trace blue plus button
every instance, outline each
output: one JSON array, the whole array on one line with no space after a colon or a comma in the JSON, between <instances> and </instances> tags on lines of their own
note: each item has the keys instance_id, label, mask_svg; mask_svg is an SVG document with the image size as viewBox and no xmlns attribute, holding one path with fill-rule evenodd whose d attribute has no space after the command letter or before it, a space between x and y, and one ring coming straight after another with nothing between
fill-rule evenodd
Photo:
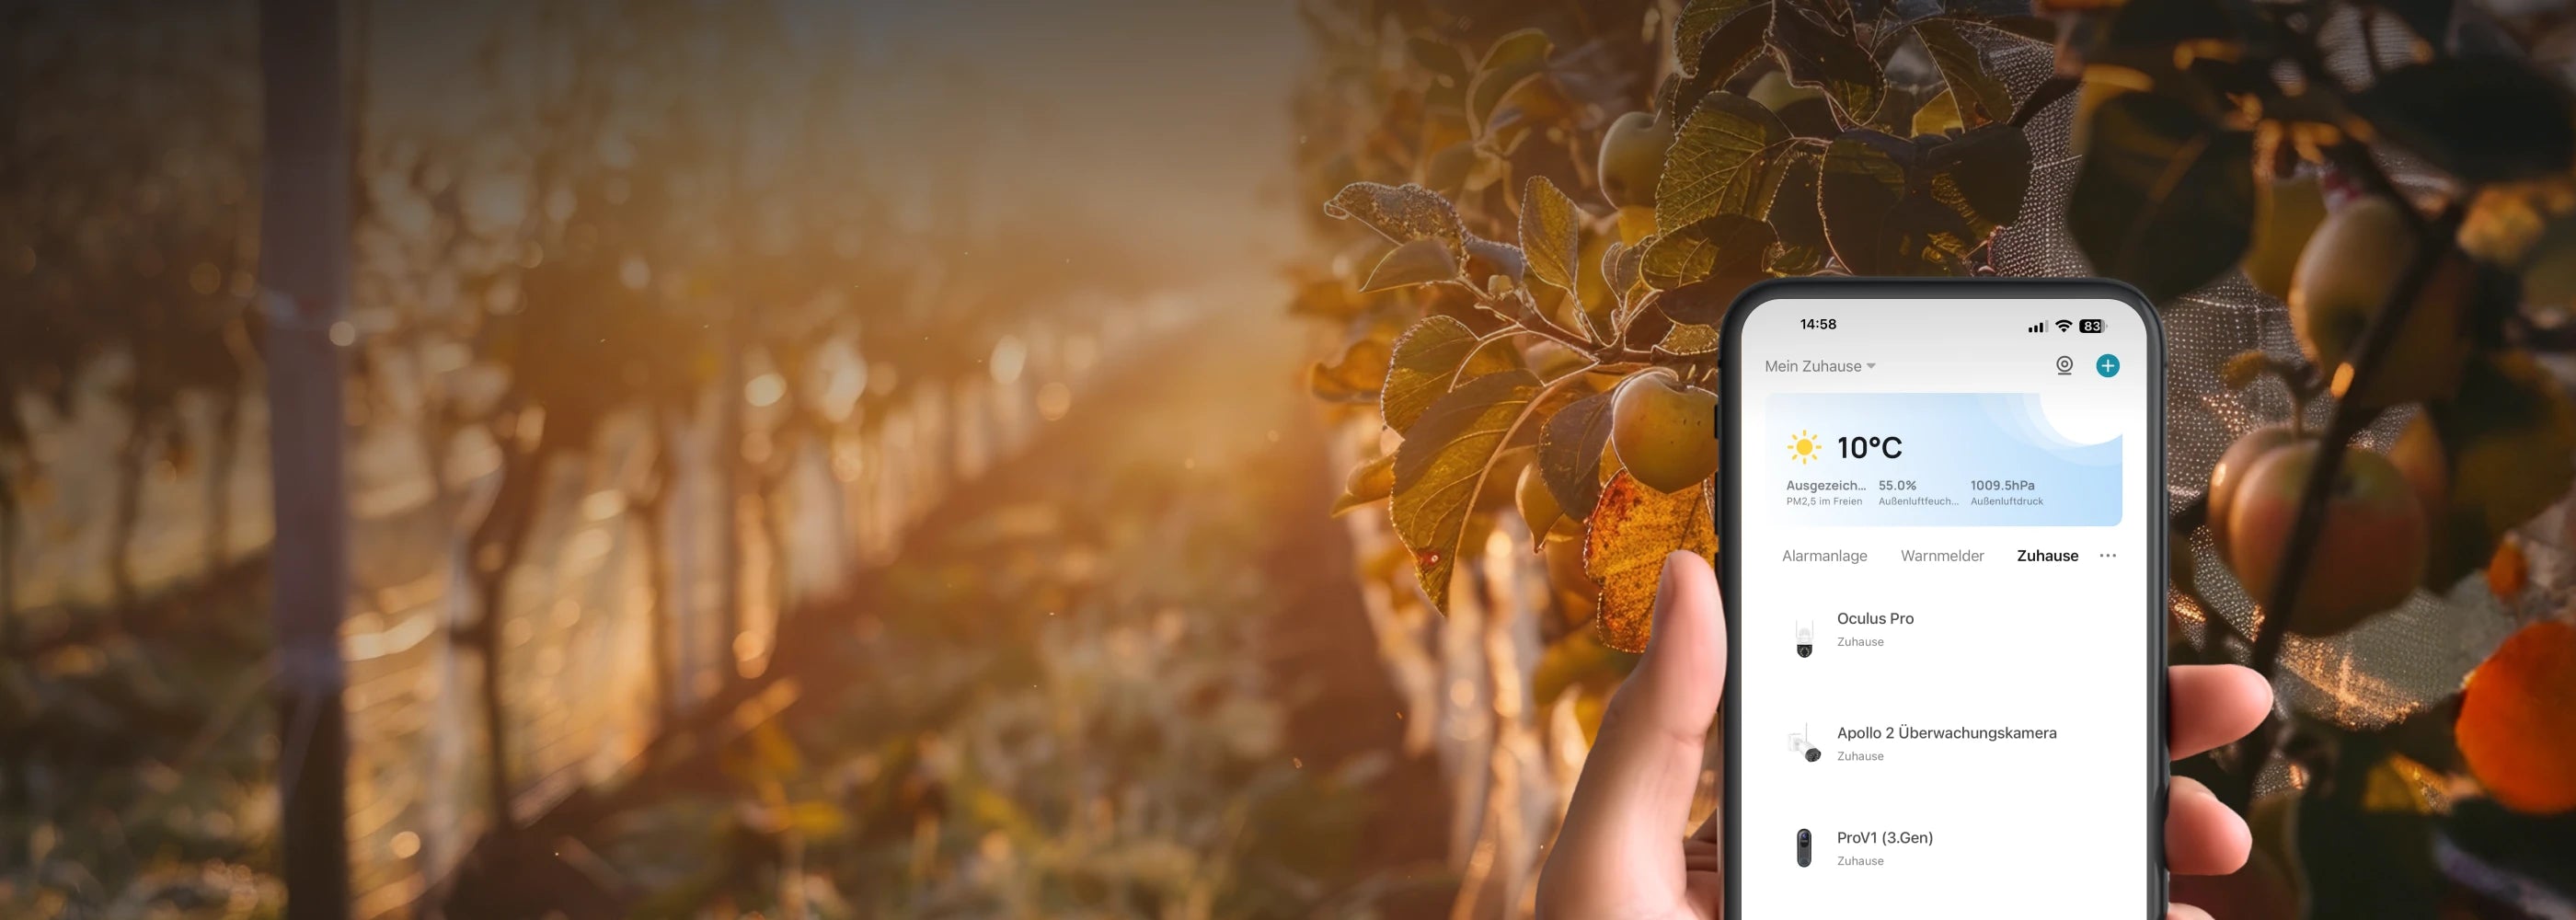
<instances>
[{"instance_id":1,"label":"blue plus button","mask_svg":"<svg viewBox=\"0 0 2576 920\"><path fill-rule=\"evenodd\" d=\"M2100 376L2107 378L2115 376L2119 370L2120 364L2119 360L2115 355L2105 354L2098 358L2094 365Z\"/></svg>"}]
</instances>

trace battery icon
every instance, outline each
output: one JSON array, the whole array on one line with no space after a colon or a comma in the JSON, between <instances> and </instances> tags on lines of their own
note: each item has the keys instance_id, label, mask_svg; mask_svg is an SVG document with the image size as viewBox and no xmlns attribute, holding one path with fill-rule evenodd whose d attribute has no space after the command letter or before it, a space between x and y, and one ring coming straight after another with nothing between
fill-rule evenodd
<instances>
[{"instance_id":1,"label":"battery icon","mask_svg":"<svg viewBox=\"0 0 2576 920\"><path fill-rule=\"evenodd\" d=\"M2082 319L2080 323L2080 332L2085 333L2100 333L2104 331L2104 322L2099 319Z\"/></svg>"}]
</instances>

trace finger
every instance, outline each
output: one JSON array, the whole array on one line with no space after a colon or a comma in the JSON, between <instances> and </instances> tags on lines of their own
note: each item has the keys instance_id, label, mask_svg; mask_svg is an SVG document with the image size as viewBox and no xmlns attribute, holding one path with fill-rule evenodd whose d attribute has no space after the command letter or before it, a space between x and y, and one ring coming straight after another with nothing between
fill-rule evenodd
<instances>
[{"instance_id":1,"label":"finger","mask_svg":"<svg viewBox=\"0 0 2576 920\"><path fill-rule=\"evenodd\" d=\"M2166 855L2169 871L2180 874L2203 875L2226 875L2242 867L2250 853L2251 833L2243 819L2217 799L2204 785L2186 777L2172 778L2166 827Z\"/></svg>"},{"instance_id":2,"label":"finger","mask_svg":"<svg viewBox=\"0 0 2576 920\"><path fill-rule=\"evenodd\" d=\"M2185 904L2170 904L2167 920L2214 920L2211 915L2199 908Z\"/></svg>"},{"instance_id":3,"label":"finger","mask_svg":"<svg viewBox=\"0 0 2576 920\"><path fill-rule=\"evenodd\" d=\"M2173 666L2169 673L2169 752L2177 760L2235 741L2254 729L2271 710L2273 698L2270 686L2254 671L2238 665Z\"/></svg>"},{"instance_id":4,"label":"finger","mask_svg":"<svg viewBox=\"0 0 2576 920\"><path fill-rule=\"evenodd\" d=\"M1608 706L1542 877L1542 889L1619 893L1636 904L1679 904L1685 892L1680 842L1700 771L1707 735L1724 689L1726 642L1715 577L1707 561L1693 553L1676 552L1665 561L1648 649Z\"/></svg>"}]
</instances>

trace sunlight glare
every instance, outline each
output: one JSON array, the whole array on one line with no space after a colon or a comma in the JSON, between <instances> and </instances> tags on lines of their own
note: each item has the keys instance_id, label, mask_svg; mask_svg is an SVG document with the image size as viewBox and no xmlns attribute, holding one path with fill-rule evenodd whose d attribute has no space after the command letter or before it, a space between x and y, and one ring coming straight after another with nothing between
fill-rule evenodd
<instances>
[{"instance_id":1,"label":"sunlight glare","mask_svg":"<svg viewBox=\"0 0 2576 920\"><path fill-rule=\"evenodd\" d=\"M997 384L1008 385L1016 381L1022 372L1028 356L1028 348L1017 336L1005 335L996 342L989 361L989 368L993 379Z\"/></svg>"},{"instance_id":2,"label":"sunlight glare","mask_svg":"<svg viewBox=\"0 0 2576 920\"><path fill-rule=\"evenodd\" d=\"M778 402L785 394L786 382L782 376L774 372L769 372L753 378L745 384L745 398L754 407L768 407Z\"/></svg>"}]
</instances>

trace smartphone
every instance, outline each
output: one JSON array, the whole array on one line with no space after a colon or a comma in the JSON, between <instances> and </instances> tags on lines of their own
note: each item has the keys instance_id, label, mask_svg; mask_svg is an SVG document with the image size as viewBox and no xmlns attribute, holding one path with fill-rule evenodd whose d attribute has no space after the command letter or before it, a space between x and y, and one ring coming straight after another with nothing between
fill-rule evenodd
<instances>
[{"instance_id":1,"label":"smartphone","mask_svg":"<svg viewBox=\"0 0 2576 920\"><path fill-rule=\"evenodd\" d=\"M1721 339L1721 567L1732 657L1725 700L1725 915L1733 920L1845 917L2163 918L2166 900L2162 832L2166 792L2164 362L2161 327L2148 301L2126 284L2091 280L1878 280L1825 278L1773 280L1748 289L1730 310Z\"/></svg>"}]
</instances>

